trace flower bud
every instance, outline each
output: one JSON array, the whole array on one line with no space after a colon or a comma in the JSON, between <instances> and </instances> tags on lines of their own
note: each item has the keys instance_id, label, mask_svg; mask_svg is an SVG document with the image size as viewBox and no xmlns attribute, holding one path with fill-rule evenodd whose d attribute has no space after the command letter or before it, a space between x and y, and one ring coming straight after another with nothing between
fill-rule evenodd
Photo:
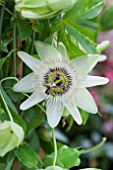
<instances>
[{"instance_id":1,"label":"flower bud","mask_svg":"<svg viewBox=\"0 0 113 170\"><path fill-rule=\"evenodd\" d=\"M97 50L99 53L100 53L105 50L109 47L110 41L106 40L104 41L99 44L98 43Z\"/></svg>"},{"instance_id":2,"label":"flower bud","mask_svg":"<svg viewBox=\"0 0 113 170\"><path fill-rule=\"evenodd\" d=\"M47 19L52 17L62 12L64 12L72 8L73 6L77 1L78 0L37 0L39 1L35 0L15 0L16 6L15 6L17 11L20 11L22 16L26 18L39 19Z\"/></svg>"},{"instance_id":3,"label":"flower bud","mask_svg":"<svg viewBox=\"0 0 113 170\"><path fill-rule=\"evenodd\" d=\"M8 152L19 146L19 145L22 141L24 137L24 132L22 128L17 124L13 122L9 121L5 121L2 123L0 123L0 156L2 157Z\"/></svg>"}]
</instances>

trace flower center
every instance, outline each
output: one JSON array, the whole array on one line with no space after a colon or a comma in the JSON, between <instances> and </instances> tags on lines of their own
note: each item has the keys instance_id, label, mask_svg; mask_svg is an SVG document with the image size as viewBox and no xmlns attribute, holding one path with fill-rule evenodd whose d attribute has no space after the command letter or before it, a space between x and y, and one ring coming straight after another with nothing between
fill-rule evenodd
<instances>
[{"instance_id":1,"label":"flower center","mask_svg":"<svg viewBox=\"0 0 113 170\"><path fill-rule=\"evenodd\" d=\"M69 89L72 84L72 78L69 72L64 68L59 68L55 67L57 68L49 69L49 71L45 74L44 78L44 82L43 84L46 88L45 94L46 93L48 95L56 96L57 95L61 95L69 90Z\"/></svg>"}]
</instances>

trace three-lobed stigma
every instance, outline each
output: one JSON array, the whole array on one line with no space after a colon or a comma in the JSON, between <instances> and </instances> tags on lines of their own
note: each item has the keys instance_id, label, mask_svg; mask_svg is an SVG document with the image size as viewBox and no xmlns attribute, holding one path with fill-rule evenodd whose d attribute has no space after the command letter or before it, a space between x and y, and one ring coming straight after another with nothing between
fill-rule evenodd
<instances>
[{"instance_id":1,"label":"three-lobed stigma","mask_svg":"<svg viewBox=\"0 0 113 170\"><path fill-rule=\"evenodd\" d=\"M61 95L69 90L70 87L72 83L72 79L69 72L64 68L60 68L58 67L57 69L57 67L53 69L49 69L49 71L45 74L44 78L44 82L43 84L46 88L45 94L46 93L48 95L56 96L57 95Z\"/></svg>"}]
</instances>

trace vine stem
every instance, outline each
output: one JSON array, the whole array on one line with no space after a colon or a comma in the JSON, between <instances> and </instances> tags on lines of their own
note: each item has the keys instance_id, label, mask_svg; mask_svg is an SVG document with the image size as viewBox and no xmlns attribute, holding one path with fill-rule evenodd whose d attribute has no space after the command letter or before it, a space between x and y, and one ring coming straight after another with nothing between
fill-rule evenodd
<instances>
[{"instance_id":1,"label":"vine stem","mask_svg":"<svg viewBox=\"0 0 113 170\"><path fill-rule=\"evenodd\" d=\"M0 42L1 40L2 28L3 20L4 14L6 3L7 0L4 0L3 3L1 12L0 21Z\"/></svg>"},{"instance_id":2,"label":"vine stem","mask_svg":"<svg viewBox=\"0 0 113 170\"><path fill-rule=\"evenodd\" d=\"M36 35L35 30L33 33L32 39L31 52L31 56L33 54L34 50L34 43Z\"/></svg>"},{"instance_id":3,"label":"vine stem","mask_svg":"<svg viewBox=\"0 0 113 170\"><path fill-rule=\"evenodd\" d=\"M9 9L5 7L5 9L9 14L13 16L13 14ZM2 3L0 1L0 6L2 6Z\"/></svg>"},{"instance_id":4,"label":"vine stem","mask_svg":"<svg viewBox=\"0 0 113 170\"><path fill-rule=\"evenodd\" d=\"M16 40L16 35L17 37L16 32L16 23L15 18L17 17L17 13L18 12L14 11L14 20L13 33L13 46L14 50L13 57L13 65L14 73L14 77L16 77L16 45L17 47Z\"/></svg>"},{"instance_id":5,"label":"vine stem","mask_svg":"<svg viewBox=\"0 0 113 170\"><path fill-rule=\"evenodd\" d=\"M11 121L13 122L13 118L7 105L4 99L1 89L0 90L1 97L6 109L8 114ZM1 86L1 88L2 88L2 87Z\"/></svg>"},{"instance_id":6,"label":"vine stem","mask_svg":"<svg viewBox=\"0 0 113 170\"><path fill-rule=\"evenodd\" d=\"M106 137L103 137L102 141L98 144L90 149L85 150L81 150L80 153L81 154L85 154L96 150L102 146L106 141Z\"/></svg>"},{"instance_id":7,"label":"vine stem","mask_svg":"<svg viewBox=\"0 0 113 170\"><path fill-rule=\"evenodd\" d=\"M11 121L13 121L13 118L9 109L4 99L4 97L2 93L2 92L1 88L2 90L2 85L1 85L3 81L11 79L13 79L17 81L18 81L18 79L14 77L9 77L2 79L0 82L0 93L1 97L6 109Z\"/></svg>"},{"instance_id":8,"label":"vine stem","mask_svg":"<svg viewBox=\"0 0 113 170\"><path fill-rule=\"evenodd\" d=\"M2 6L0 20L0 45L2 42L2 28L4 15L6 3L7 0L4 0ZM3 77L3 73L1 68L0 71L0 77ZM1 59L1 54L0 57Z\"/></svg>"},{"instance_id":9,"label":"vine stem","mask_svg":"<svg viewBox=\"0 0 113 170\"><path fill-rule=\"evenodd\" d=\"M18 82L19 80L15 77L7 77L3 79L0 81L0 83L1 83L6 80L11 80L12 79Z\"/></svg>"},{"instance_id":10,"label":"vine stem","mask_svg":"<svg viewBox=\"0 0 113 170\"><path fill-rule=\"evenodd\" d=\"M54 131L54 128L52 128L52 133L54 146L54 154L55 152L54 156L53 165L54 167L56 165L57 155L57 145Z\"/></svg>"}]
</instances>

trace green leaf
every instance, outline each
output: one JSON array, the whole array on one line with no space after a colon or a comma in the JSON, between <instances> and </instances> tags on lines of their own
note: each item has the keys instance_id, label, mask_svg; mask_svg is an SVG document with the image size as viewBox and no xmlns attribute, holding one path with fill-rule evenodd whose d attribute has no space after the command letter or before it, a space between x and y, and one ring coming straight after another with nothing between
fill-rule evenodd
<instances>
[{"instance_id":1,"label":"green leaf","mask_svg":"<svg viewBox=\"0 0 113 170\"><path fill-rule=\"evenodd\" d=\"M0 59L0 69L1 69L6 60L11 56L14 50L11 50L9 54L5 57Z\"/></svg>"},{"instance_id":2,"label":"green leaf","mask_svg":"<svg viewBox=\"0 0 113 170\"><path fill-rule=\"evenodd\" d=\"M3 88L1 86L1 91L3 95L4 99L6 102L9 108L11 108L14 112L18 113L17 109L16 108L7 94Z\"/></svg>"},{"instance_id":3,"label":"green leaf","mask_svg":"<svg viewBox=\"0 0 113 170\"><path fill-rule=\"evenodd\" d=\"M82 1L84 0L79 0L72 9L68 12L66 14L63 19L63 22L67 31L72 35L74 36L77 41L81 44L86 51L86 52L91 53L96 53L96 32L92 30L87 26L86 28L84 25L84 20L89 19L91 19L98 15L102 9L104 3L103 0L88 0Z\"/></svg>"},{"instance_id":4,"label":"green leaf","mask_svg":"<svg viewBox=\"0 0 113 170\"><path fill-rule=\"evenodd\" d=\"M30 142L29 143L32 148L36 151L39 150L40 146L40 143L39 138L37 134L37 131L34 130L33 132L29 134L30 135L26 137L28 137Z\"/></svg>"},{"instance_id":5,"label":"green leaf","mask_svg":"<svg viewBox=\"0 0 113 170\"><path fill-rule=\"evenodd\" d=\"M9 96L12 101L15 102L19 101L25 98L25 97L22 93L18 93L13 91L13 87L15 84L16 80L12 79L8 79L8 81L7 79L3 85L3 89L4 88L6 92Z\"/></svg>"},{"instance_id":6,"label":"green leaf","mask_svg":"<svg viewBox=\"0 0 113 170\"><path fill-rule=\"evenodd\" d=\"M19 147L15 152L15 153L17 157L23 164L24 165L29 168L33 168L36 167L36 166L38 162L38 157L36 153L31 147L24 144L24 145L19 146Z\"/></svg>"},{"instance_id":7,"label":"green leaf","mask_svg":"<svg viewBox=\"0 0 113 170\"><path fill-rule=\"evenodd\" d=\"M43 121L41 117L38 118L33 120L30 121L32 122L29 122L28 128L28 132L29 131L33 130L41 125Z\"/></svg>"},{"instance_id":8,"label":"green leaf","mask_svg":"<svg viewBox=\"0 0 113 170\"><path fill-rule=\"evenodd\" d=\"M64 17L64 20L70 21L71 19L71 21L74 20L80 21L81 20L87 19L91 19L97 16L101 11L103 7L104 3L104 1L102 0L78 0L78 1L72 9L68 12L66 14Z\"/></svg>"},{"instance_id":9,"label":"green leaf","mask_svg":"<svg viewBox=\"0 0 113 170\"><path fill-rule=\"evenodd\" d=\"M13 118L15 122L21 126L23 126L21 127L25 130L23 131L26 131L26 125L23 119L20 117L16 108L7 94L3 88L1 86L1 92L4 98L4 99L8 106L11 112ZM4 108L5 110L5 107L3 103Z\"/></svg>"},{"instance_id":10,"label":"green leaf","mask_svg":"<svg viewBox=\"0 0 113 170\"><path fill-rule=\"evenodd\" d=\"M66 22L68 21L65 22L65 27L68 32L76 38L74 39L78 39L77 40L83 47L88 53L96 53L96 32L91 30L87 28L77 24L74 22L70 20L71 21Z\"/></svg>"},{"instance_id":11,"label":"green leaf","mask_svg":"<svg viewBox=\"0 0 113 170\"><path fill-rule=\"evenodd\" d=\"M81 56L85 54L85 52L84 52L72 42L69 36L69 35L66 34L63 24L62 24L59 30L58 35L58 40L59 42L63 42L66 47L68 54L70 58L71 59Z\"/></svg>"},{"instance_id":12,"label":"green leaf","mask_svg":"<svg viewBox=\"0 0 113 170\"><path fill-rule=\"evenodd\" d=\"M3 107L2 109L0 104L0 115L4 114L4 112Z\"/></svg>"},{"instance_id":13,"label":"green leaf","mask_svg":"<svg viewBox=\"0 0 113 170\"><path fill-rule=\"evenodd\" d=\"M10 36L7 37L9 38L4 39L2 45L2 50L3 52L7 52L8 53L9 52L8 47L7 47L12 40L13 38Z\"/></svg>"},{"instance_id":14,"label":"green leaf","mask_svg":"<svg viewBox=\"0 0 113 170\"><path fill-rule=\"evenodd\" d=\"M35 106L31 108L22 112L25 122L26 120L27 127L27 131L28 133L32 131L36 128L40 126L44 120L44 118L42 112L40 115L40 109L36 106Z\"/></svg>"},{"instance_id":15,"label":"green leaf","mask_svg":"<svg viewBox=\"0 0 113 170\"><path fill-rule=\"evenodd\" d=\"M61 152L61 153L58 154L58 158L60 162L63 162L61 163L65 166L63 167L68 169L71 168L75 166L78 166L80 163L79 155L80 157L80 155L78 150L74 148L70 148L66 147L67 148L64 147Z\"/></svg>"},{"instance_id":16,"label":"green leaf","mask_svg":"<svg viewBox=\"0 0 113 170\"><path fill-rule=\"evenodd\" d=\"M61 167L64 168L68 169L74 167L74 166L78 166L80 163L79 155L80 157L80 155L78 150L74 148L70 148L64 145L65 146L62 146L59 150L58 148L57 160L56 165ZM53 154L47 156L44 162L44 167L51 166L53 162L54 157L54 153L51 153Z\"/></svg>"},{"instance_id":17,"label":"green leaf","mask_svg":"<svg viewBox=\"0 0 113 170\"><path fill-rule=\"evenodd\" d=\"M18 39L21 41L28 39L32 34L32 29L28 22L24 20L20 19L15 19L14 23L15 21L17 23L18 33Z\"/></svg>"},{"instance_id":18,"label":"green leaf","mask_svg":"<svg viewBox=\"0 0 113 170\"><path fill-rule=\"evenodd\" d=\"M13 152L11 152L8 156L7 161L7 165L5 169L6 170L11 170L15 157L15 156Z\"/></svg>"},{"instance_id":19,"label":"green leaf","mask_svg":"<svg viewBox=\"0 0 113 170\"><path fill-rule=\"evenodd\" d=\"M113 4L108 7L108 8L104 10L101 16L99 21L100 25L100 30L103 31L108 31L112 29L113 29L113 19L110 18L113 16Z\"/></svg>"},{"instance_id":20,"label":"green leaf","mask_svg":"<svg viewBox=\"0 0 113 170\"><path fill-rule=\"evenodd\" d=\"M48 37L50 32L49 28L49 24L48 20L40 20L39 23L39 40L44 40Z\"/></svg>"},{"instance_id":21,"label":"green leaf","mask_svg":"<svg viewBox=\"0 0 113 170\"><path fill-rule=\"evenodd\" d=\"M4 170L6 166L5 164L1 163L0 164L0 170Z\"/></svg>"},{"instance_id":22,"label":"green leaf","mask_svg":"<svg viewBox=\"0 0 113 170\"><path fill-rule=\"evenodd\" d=\"M86 124L89 117L89 113L85 111L80 109L80 113L82 117L82 124L85 125Z\"/></svg>"},{"instance_id":23,"label":"green leaf","mask_svg":"<svg viewBox=\"0 0 113 170\"><path fill-rule=\"evenodd\" d=\"M62 21L57 19L58 18L53 18L52 20L51 18L50 26L50 30L52 34L57 31L60 26L62 23Z\"/></svg>"},{"instance_id":24,"label":"green leaf","mask_svg":"<svg viewBox=\"0 0 113 170\"><path fill-rule=\"evenodd\" d=\"M44 166L45 168L49 166L53 165L54 156L52 155L48 155L45 160L44 162ZM62 162L60 162L57 158L56 165L61 167L64 168L64 164L63 166Z\"/></svg>"}]
</instances>

